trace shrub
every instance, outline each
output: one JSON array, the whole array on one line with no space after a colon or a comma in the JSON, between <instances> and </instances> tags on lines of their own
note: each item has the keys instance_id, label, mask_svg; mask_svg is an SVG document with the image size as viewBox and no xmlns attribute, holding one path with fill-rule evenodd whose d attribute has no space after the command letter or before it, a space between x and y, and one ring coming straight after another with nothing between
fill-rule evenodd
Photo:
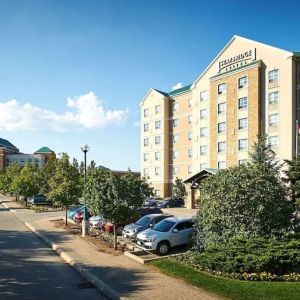
<instances>
[{"instance_id":1,"label":"shrub","mask_svg":"<svg viewBox=\"0 0 300 300\"><path fill-rule=\"evenodd\" d=\"M275 280L287 280L290 276L290 279L300 278L298 273L300 272L300 239L296 236L291 236L281 240L259 238L245 239L235 239L226 244L221 244L217 246L210 246L203 252L191 251L184 255L177 257L176 260L183 263L198 269L233 278L247 279L256 280L260 279L253 279L260 276L268 278L267 280L272 280L273 275ZM256 275L258 274L266 274L264 275ZM292 276L292 273L297 274Z\"/></svg>"}]
</instances>

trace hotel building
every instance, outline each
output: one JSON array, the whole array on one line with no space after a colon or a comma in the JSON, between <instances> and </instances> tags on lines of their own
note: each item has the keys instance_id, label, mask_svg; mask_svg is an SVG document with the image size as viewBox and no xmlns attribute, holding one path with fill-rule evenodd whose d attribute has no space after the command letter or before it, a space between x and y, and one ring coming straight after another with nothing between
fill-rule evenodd
<instances>
[{"instance_id":1,"label":"hotel building","mask_svg":"<svg viewBox=\"0 0 300 300\"><path fill-rule=\"evenodd\" d=\"M249 159L249 152L259 133L267 133L269 143L280 160L291 159L296 153L296 124L300 117L300 52L290 52L238 36L234 36L202 73L192 84L167 93L151 88L141 102L141 170L143 176L148 177L154 188L157 196L165 197L172 195L172 184L177 176L184 180L203 169L207 168L220 169L244 163Z\"/></svg>"}]
</instances>

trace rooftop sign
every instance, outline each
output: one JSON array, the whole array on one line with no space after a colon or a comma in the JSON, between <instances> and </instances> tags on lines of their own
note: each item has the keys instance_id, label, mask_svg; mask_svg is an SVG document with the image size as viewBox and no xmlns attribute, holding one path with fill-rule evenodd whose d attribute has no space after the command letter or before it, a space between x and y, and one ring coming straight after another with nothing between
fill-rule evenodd
<instances>
[{"instance_id":1,"label":"rooftop sign","mask_svg":"<svg viewBox=\"0 0 300 300\"><path fill-rule=\"evenodd\" d=\"M220 72L224 69L229 70L226 68L232 69L240 66L247 63L248 60L255 60L256 58L256 49L255 48L245 51L242 52L232 57L222 60L218 62L218 72Z\"/></svg>"}]
</instances>

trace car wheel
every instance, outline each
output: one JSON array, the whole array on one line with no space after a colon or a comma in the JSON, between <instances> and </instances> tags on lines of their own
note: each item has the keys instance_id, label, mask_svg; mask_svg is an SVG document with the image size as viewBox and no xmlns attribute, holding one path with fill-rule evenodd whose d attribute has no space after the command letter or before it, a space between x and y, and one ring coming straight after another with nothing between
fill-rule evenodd
<instances>
[{"instance_id":1,"label":"car wheel","mask_svg":"<svg viewBox=\"0 0 300 300\"><path fill-rule=\"evenodd\" d=\"M165 241L163 241L159 243L157 247L157 253L162 256L167 254L169 252L170 248L170 246L169 242Z\"/></svg>"}]
</instances>

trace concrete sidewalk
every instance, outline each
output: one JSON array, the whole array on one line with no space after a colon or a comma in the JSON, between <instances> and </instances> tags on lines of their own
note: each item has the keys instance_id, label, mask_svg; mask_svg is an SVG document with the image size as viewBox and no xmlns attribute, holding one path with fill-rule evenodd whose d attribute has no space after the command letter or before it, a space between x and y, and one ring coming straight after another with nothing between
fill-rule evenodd
<instances>
[{"instance_id":1,"label":"concrete sidewalk","mask_svg":"<svg viewBox=\"0 0 300 300\"><path fill-rule=\"evenodd\" d=\"M123 255L116 256L98 251L96 247L90 244L82 238L71 234L61 228L56 228L50 220L52 218L47 218L24 223L52 248L66 261L71 265L84 277L95 284L98 289L110 299L158 299L205 300L220 299L220 298L200 289L191 286L179 280L172 278L160 273L150 266L142 265L134 261ZM11 203L5 202L6 206L9 207ZM17 205L13 202L14 207Z\"/></svg>"}]
</instances>

